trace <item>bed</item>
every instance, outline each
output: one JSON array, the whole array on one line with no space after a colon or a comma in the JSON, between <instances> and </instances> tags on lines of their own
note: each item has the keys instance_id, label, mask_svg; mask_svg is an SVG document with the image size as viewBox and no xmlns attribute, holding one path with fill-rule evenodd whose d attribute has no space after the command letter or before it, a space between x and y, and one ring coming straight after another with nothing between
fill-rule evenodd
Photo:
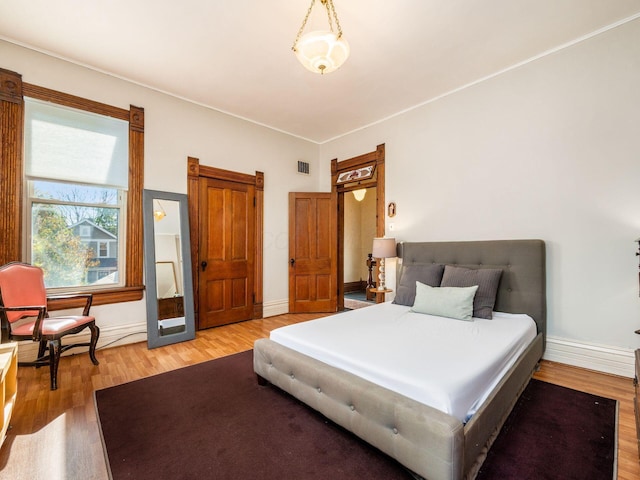
<instances>
[{"instance_id":1,"label":"bed","mask_svg":"<svg viewBox=\"0 0 640 480\"><path fill-rule=\"evenodd\" d=\"M447 265L475 270L502 270L493 311L528 315L535 323L534 337L522 350L470 418L462 418L460 413L447 413L417 400L414 395L399 393L393 389L320 360L270 339L259 339L254 346L254 369L260 380L268 382L282 389L392 457L418 476L430 480L455 480L475 477L492 443L519 396L529 381L544 351L546 324L545 247L542 240L500 240L469 242L415 242L398 244L399 282L412 269L434 265ZM398 306L386 304L381 307L396 311ZM337 314L333 321L346 314Z\"/></svg>"}]
</instances>

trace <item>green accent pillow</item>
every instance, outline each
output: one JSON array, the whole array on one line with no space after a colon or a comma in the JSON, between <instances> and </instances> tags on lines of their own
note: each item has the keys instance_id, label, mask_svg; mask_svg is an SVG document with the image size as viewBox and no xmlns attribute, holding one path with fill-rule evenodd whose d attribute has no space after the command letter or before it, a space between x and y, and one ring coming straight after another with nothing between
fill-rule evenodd
<instances>
[{"instance_id":1,"label":"green accent pillow","mask_svg":"<svg viewBox=\"0 0 640 480\"><path fill-rule=\"evenodd\" d=\"M478 286L464 287L432 287L417 281L416 284L416 290L415 301L411 309L414 312L452 318L462 320L472 320L473 316L473 302Z\"/></svg>"}]
</instances>

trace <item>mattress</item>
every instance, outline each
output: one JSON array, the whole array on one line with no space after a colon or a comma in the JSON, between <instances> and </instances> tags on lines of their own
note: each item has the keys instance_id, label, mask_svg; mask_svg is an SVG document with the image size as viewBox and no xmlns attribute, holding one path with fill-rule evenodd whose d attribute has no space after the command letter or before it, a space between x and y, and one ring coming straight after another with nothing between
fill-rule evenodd
<instances>
[{"instance_id":1,"label":"mattress","mask_svg":"<svg viewBox=\"0 0 640 480\"><path fill-rule=\"evenodd\" d=\"M271 340L330 365L347 371L419 402L436 408L465 422L475 413L494 387L536 336L536 325L529 315L495 312L492 320L474 318L471 322L411 312L409 307L387 302L273 330L270 335Z\"/></svg>"}]
</instances>

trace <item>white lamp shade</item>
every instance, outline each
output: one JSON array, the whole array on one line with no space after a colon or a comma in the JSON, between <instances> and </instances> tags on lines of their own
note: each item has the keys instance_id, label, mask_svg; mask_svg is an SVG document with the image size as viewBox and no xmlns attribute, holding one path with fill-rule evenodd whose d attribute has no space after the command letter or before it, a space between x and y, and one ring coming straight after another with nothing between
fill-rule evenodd
<instances>
[{"instance_id":1,"label":"white lamp shade","mask_svg":"<svg viewBox=\"0 0 640 480\"><path fill-rule=\"evenodd\" d=\"M328 73L337 70L347 59L350 51L348 43L341 36L339 39L335 33L328 31L315 31L303 35L297 43L295 47L295 52L298 59L305 68L315 73Z\"/></svg>"},{"instance_id":2,"label":"white lamp shade","mask_svg":"<svg viewBox=\"0 0 640 480\"><path fill-rule=\"evenodd\" d=\"M396 257L396 243L395 238L374 238L373 240L372 253L373 258L389 258Z\"/></svg>"}]
</instances>

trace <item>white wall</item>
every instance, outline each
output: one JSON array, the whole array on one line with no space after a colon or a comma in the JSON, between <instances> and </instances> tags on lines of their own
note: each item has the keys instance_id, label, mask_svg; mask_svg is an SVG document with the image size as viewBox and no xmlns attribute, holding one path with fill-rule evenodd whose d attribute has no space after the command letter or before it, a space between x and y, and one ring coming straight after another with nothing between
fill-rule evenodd
<instances>
[{"instance_id":1,"label":"white wall","mask_svg":"<svg viewBox=\"0 0 640 480\"><path fill-rule=\"evenodd\" d=\"M343 267L344 271L344 283L348 283L360 281L363 278L361 272L361 251L360 253L361 237L362 209L360 204L349 191L344 196L344 263Z\"/></svg>"},{"instance_id":2,"label":"white wall","mask_svg":"<svg viewBox=\"0 0 640 480\"><path fill-rule=\"evenodd\" d=\"M145 188L180 193L187 192L187 156L199 158L201 164L250 174L260 171L265 173L264 256L264 303L267 314L271 305L286 307L288 295L288 191L316 191L319 186L317 145L225 114L184 101L138 85L5 42L0 41L0 67L21 73L24 81L119 107L128 109L131 104L145 108ZM146 308L143 300L115 305L98 306L91 308L102 331L101 343L109 338L109 332L128 331L132 333L146 330ZM311 176L304 176L297 173L297 160L310 161ZM143 340L145 335L128 339Z\"/></svg>"},{"instance_id":3,"label":"white wall","mask_svg":"<svg viewBox=\"0 0 640 480\"><path fill-rule=\"evenodd\" d=\"M397 217L387 220L387 235L408 241L540 238L547 242L548 330L552 342L546 352L550 357L597 368L585 357L601 355L622 355L623 374L632 373L630 350L640 347L640 336L633 333L640 325L637 246L634 242L640 235L640 19L619 27L372 126L321 146L321 160L328 165L331 158L344 159L374 150L378 144L386 143L386 202L397 202ZM322 182L326 189L330 181L327 165ZM573 346L581 347L580 354L573 352Z\"/></svg>"},{"instance_id":4,"label":"white wall","mask_svg":"<svg viewBox=\"0 0 640 480\"><path fill-rule=\"evenodd\" d=\"M361 277L364 281L368 279L368 268L366 264L367 256L372 251L373 239L376 235L376 187L371 187L366 190L365 198L360 202L361 212L360 260L360 267Z\"/></svg>"},{"instance_id":5,"label":"white wall","mask_svg":"<svg viewBox=\"0 0 640 480\"><path fill-rule=\"evenodd\" d=\"M399 240L460 240L510 238L542 238L547 242L549 343L547 356L567 354L566 362L607 370L608 366L588 364L602 352L625 367L631 365L629 350L640 347L640 337L632 332L640 326L640 310L635 239L640 236L640 195L638 191L640 138L640 20L634 21L388 120L325 144L321 147L145 88L125 81L0 41L0 67L23 73L24 81L125 108L132 104L145 107L145 188L186 193L186 156L198 157L202 164L253 174L256 170L265 171L265 311L272 305L287 305L287 191L330 191L330 158L346 159L373 150L379 143L386 143L386 200L398 203L391 234ZM145 325L144 301L94 307L104 337L111 330L134 330ZM294 173L299 158L311 162L310 178Z\"/></svg>"}]
</instances>

